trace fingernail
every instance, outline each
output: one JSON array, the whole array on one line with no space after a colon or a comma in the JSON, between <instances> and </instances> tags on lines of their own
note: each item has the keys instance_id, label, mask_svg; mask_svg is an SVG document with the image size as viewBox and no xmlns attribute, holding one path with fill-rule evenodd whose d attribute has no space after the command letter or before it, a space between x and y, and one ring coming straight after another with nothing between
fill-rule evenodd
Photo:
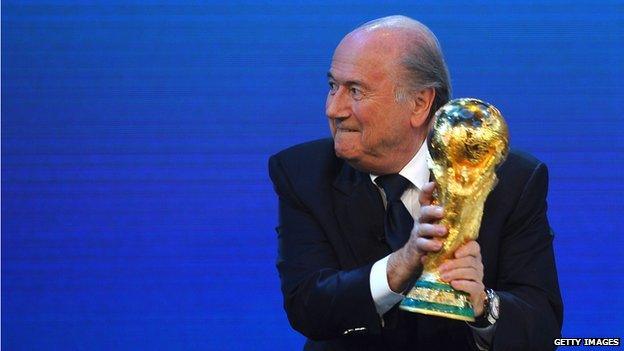
<instances>
[{"instance_id":1,"label":"fingernail","mask_svg":"<svg viewBox=\"0 0 624 351\"><path fill-rule=\"evenodd\" d=\"M443 274L442 276L441 274L441 279L445 281L448 279L448 275L447 274Z\"/></svg>"},{"instance_id":2,"label":"fingernail","mask_svg":"<svg viewBox=\"0 0 624 351\"><path fill-rule=\"evenodd\" d=\"M437 207L435 210L435 213L438 215L442 215L443 213L443 209L441 207Z\"/></svg>"}]
</instances>

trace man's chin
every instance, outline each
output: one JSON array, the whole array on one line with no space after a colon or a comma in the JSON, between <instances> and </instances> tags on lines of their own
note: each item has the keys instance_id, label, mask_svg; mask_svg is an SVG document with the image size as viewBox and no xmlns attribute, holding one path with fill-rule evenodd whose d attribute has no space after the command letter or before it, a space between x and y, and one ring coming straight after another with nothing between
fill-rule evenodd
<instances>
[{"instance_id":1,"label":"man's chin","mask_svg":"<svg viewBox=\"0 0 624 351\"><path fill-rule=\"evenodd\" d=\"M357 158L357 150L352 146L334 139L334 148L336 156L342 159L349 161Z\"/></svg>"},{"instance_id":2,"label":"man's chin","mask_svg":"<svg viewBox=\"0 0 624 351\"><path fill-rule=\"evenodd\" d=\"M339 158L344 160L352 167L360 171L370 173L378 173L382 172L372 160L371 155L366 155L359 150L351 148L346 149L339 147L342 145L334 143L334 147L335 155Z\"/></svg>"},{"instance_id":3,"label":"man's chin","mask_svg":"<svg viewBox=\"0 0 624 351\"><path fill-rule=\"evenodd\" d=\"M335 154L337 157L342 159L346 161L352 161L350 160L356 161L356 159L351 153L347 152L344 151L337 148L335 148Z\"/></svg>"},{"instance_id":4,"label":"man's chin","mask_svg":"<svg viewBox=\"0 0 624 351\"><path fill-rule=\"evenodd\" d=\"M335 145L335 155L339 158L345 160L348 164L354 168L359 170L363 170L362 167L362 159L360 154L356 150L350 149L343 149Z\"/></svg>"}]
</instances>

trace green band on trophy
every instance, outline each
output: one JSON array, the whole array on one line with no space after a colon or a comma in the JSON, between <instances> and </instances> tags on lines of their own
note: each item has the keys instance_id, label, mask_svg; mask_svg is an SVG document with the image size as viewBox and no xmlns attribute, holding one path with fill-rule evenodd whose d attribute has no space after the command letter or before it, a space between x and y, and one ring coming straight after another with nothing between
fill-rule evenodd
<instances>
[{"instance_id":1,"label":"green band on trophy","mask_svg":"<svg viewBox=\"0 0 624 351\"><path fill-rule=\"evenodd\" d=\"M429 281L419 280L415 285L415 286L425 288L442 291L455 292L457 291L448 284L443 284Z\"/></svg>"},{"instance_id":2,"label":"green band on trophy","mask_svg":"<svg viewBox=\"0 0 624 351\"><path fill-rule=\"evenodd\" d=\"M420 279L416 283L414 287L402 301L400 308L407 311L420 313L468 321L474 321L474 313L469 298L468 294L453 289L449 284Z\"/></svg>"},{"instance_id":3,"label":"green band on trophy","mask_svg":"<svg viewBox=\"0 0 624 351\"><path fill-rule=\"evenodd\" d=\"M400 307L401 309L410 311L450 318L468 321L474 321L474 316L473 311L470 305L463 307L452 306L431 302L422 301L409 298L405 298L402 302Z\"/></svg>"}]
</instances>

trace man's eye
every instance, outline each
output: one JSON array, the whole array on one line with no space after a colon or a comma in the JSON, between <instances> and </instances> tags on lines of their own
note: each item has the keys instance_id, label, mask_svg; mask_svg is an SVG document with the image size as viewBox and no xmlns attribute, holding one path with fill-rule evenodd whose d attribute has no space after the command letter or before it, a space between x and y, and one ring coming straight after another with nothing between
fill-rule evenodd
<instances>
[{"instance_id":1,"label":"man's eye","mask_svg":"<svg viewBox=\"0 0 624 351\"><path fill-rule=\"evenodd\" d=\"M355 87L351 87L349 90L353 98L358 99L362 97L362 91L359 89Z\"/></svg>"},{"instance_id":2,"label":"man's eye","mask_svg":"<svg viewBox=\"0 0 624 351\"><path fill-rule=\"evenodd\" d=\"M338 88L338 86L337 84L333 82L329 82L328 84L329 84L330 91L329 91L331 95L335 94Z\"/></svg>"}]
</instances>

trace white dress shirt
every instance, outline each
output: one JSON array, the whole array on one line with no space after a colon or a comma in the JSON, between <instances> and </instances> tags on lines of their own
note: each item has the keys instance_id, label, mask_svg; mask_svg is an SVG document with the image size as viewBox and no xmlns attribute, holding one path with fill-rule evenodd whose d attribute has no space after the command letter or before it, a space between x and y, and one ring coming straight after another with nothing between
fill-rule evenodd
<instances>
[{"instance_id":1,"label":"white dress shirt","mask_svg":"<svg viewBox=\"0 0 624 351\"><path fill-rule=\"evenodd\" d=\"M419 194L423 186L429 181L430 175L429 169L427 163L430 156L428 150L426 142L423 142L417 153L399 173L399 174L407 179L412 183L402 195L401 200L416 223L418 219L420 210ZM395 305L403 299L404 295L392 291L389 286L387 276L387 263L389 258L389 254L375 263L372 267L370 275L370 289L377 311L380 316L382 324L384 324L383 315ZM471 326L475 339L476 343L480 350L487 350L487 345L491 344L494 331L495 324L485 328L478 328ZM374 182L378 175L370 174L371 181L376 185L382 196L384 207L386 207L386 197L383 189Z\"/></svg>"},{"instance_id":2,"label":"white dress shirt","mask_svg":"<svg viewBox=\"0 0 624 351\"><path fill-rule=\"evenodd\" d=\"M424 142L416 154L410 161L399 173L402 176L409 180L412 184L404 192L401 197L401 200L412 217L415 221L419 218L420 204L418 200L420 191L424 185L429 181L430 173L427 164L429 154L426 142ZM389 255L374 264L371 271L370 278L370 283L371 293L377 309L378 314L382 316L397 303L403 299L404 295L393 292L389 287L386 268ZM369 174L372 182L376 185L382 196L384 207L387 207L385 191L374 182L378 175Z\"/></svg>"}]
</instances>

